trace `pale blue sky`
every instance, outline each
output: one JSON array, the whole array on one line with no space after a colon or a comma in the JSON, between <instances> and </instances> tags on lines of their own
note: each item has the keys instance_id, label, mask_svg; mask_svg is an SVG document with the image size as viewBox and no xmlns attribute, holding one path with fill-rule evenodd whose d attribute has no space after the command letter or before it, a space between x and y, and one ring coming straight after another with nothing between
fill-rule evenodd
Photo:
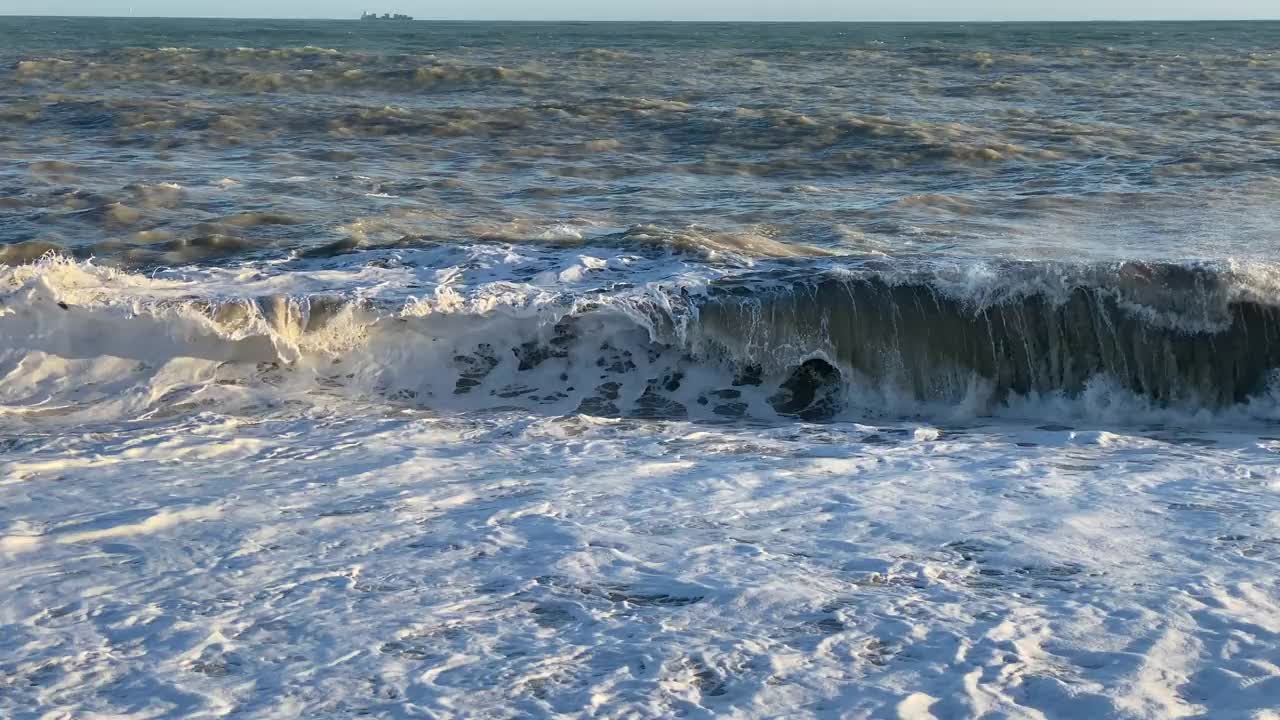
<instances>
[{"instance_id":1,"label":"pale blue sky","mask_svg":"<svg viewBox=\"0 0 1280 720\"><path fill-rule=\"evenodd\" d=\"M339 18L356 16L361 10L405 12L423 18L471 19L700 20L723 19L760 20L929 20L1172 19L1240 19L1280 17L1280 0L1063 0L1057 3L1044 0L0 0L0 14L173 16Z\"/></svg>"}]
</instances>

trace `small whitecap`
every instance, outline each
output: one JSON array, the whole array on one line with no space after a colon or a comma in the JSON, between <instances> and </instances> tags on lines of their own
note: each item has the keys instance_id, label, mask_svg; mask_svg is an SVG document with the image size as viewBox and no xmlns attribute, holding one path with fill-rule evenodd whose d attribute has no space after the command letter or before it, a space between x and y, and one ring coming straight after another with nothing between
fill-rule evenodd
<instances>
[{"instance_id":1,"label":"small whitecap","mask_svg":"<svg viewBox=\"0 0 1280 720\"><path fill-rule=\"evenodd\" d=\"M938 440L942 434L937 428L929 427L919 427L914 430L913 435L913 439L917 442L930 442Z\"/></svg>"}]
</instances>

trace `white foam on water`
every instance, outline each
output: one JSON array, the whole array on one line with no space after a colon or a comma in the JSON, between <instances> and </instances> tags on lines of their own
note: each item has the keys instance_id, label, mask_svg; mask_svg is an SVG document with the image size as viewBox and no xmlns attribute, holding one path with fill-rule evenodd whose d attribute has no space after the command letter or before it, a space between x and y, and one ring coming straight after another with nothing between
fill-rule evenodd
<instances>
[{"instance_id":1,"label":"white foam on water","mask_svg":"<svg viewBox=\"0 0 1280 720\"><path fill-rule=\"evenodd\" d=\"M1280 676L1275 662L1280 501L1276 442L1238 433L1050 428L830 424L742 427L513 414L439 417L349 405L322 410L314 406L241 415L207 412L90 432L6 434L6 499L0 535L2 714L55 705L72 714L295 717L350 715L694 717L960 716L1160 718L1211 714L1220 707L1264 718Z\"/></svg>"},{"instance_id":2,"label":"white foam on water","mask_svg":"<svg viewBox=\"0 0 1280 720\"><path fill-rule=\"evenodd\" d=\"M1052 26L822 25L574 26L323 23L0 18L0 586L0 718L1181 718L1280 720L1280 321L1277 24Z\"/></svg>"},{"instance_id":3,"label":"white foam on water","mask_svg":"<svg viewBox=\"0 0 1280 720\"><path fill-rule=\"evenodd\" d=\"M663 360L642 352L654 338L679 334L653 323L644 303L678 302L673 282L695 297L713 276L600 248L534 249L492 245L385 253L377 263L319 260L283 274L267 268L177 269L145 276L59 259L2 271L0 322L0 489L0 717L53 708L73 716L735 717L1266 717L1280 688L1280 462L1265 412L1164 409L1101 384L1081 398L1020 398L991 418L978 403L935 409L850 383L862 410L821 425L777 416L766 399L780 377L733 388L746 411L735 421L696 404L698 392L732 386L731 369L695 364L672 395L690 410L690 421L597 417L575 412L582 394L533 403L525 395L493 401L454 391L470 366L455 356L501 340L482 390L512 384L586 386L595 380L601 340L635 350L617 394L638 402ZM556 325L572 315L588 339L524 372L505 348L555 336ZM319 330L306 327L323 305L297 300L338 290L346 299ZM624 268L628 287L603 293L611 267Z\"/></svg>"}]
</instances>

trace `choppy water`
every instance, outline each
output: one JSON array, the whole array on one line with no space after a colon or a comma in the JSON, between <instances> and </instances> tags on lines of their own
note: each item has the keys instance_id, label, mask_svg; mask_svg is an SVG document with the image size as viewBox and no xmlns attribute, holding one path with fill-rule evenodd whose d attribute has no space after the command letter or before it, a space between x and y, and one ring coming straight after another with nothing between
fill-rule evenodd
<instances>
[{"instance_id":1,"label":"choppy water","mask_svg":"<svg viewBox=\"0 0 1280 720\"><path fill-rule=\"evenodd\" d=\"M28 263L51 251L155 277L185 269L189 293L216 303L264 301L197 275L238 269L272 276L273 302L302 303L314 292L380 304L369 325L396 314L407 299L446 291L485 306L527 307L536 295L542 312L518 337L527 346L567 341L565 320L600 307L625 308L665 360L651 382L728 347L730 364L785 374L816 356L852 377L889 385L919 400L957 400L976 380L997 405L1011 393L1080 393L1090 381L1107 380L1152 401L1235 405L1265 391L1277 351L1273 268L1280 189L1280 23L1015 25L413 24L8 18L0 64L4 68L0 240L7 263ZM468 336L450 351L459 381L478 382L474 365L519 367L519 350ZM601 398L576 378L545 392L589 403ZM478 392L491 400L539 382L511 381ZM368 287L358 275L391 267L402 272ZM280 319L258 313L279 346ZM325 324L309 315L302 335ZM727 292L738 310L718 311Z\"/></svg>"},{"instance_id":2,"label":"choppy water","mask_svg":"<svg viewBox=\"0 0 1280 720\"><path fill-rule=\"evenodd\" d=\"M532 242L561 228L589 240L651 225L672 242L690 229L772 239L758 254L810 254L812 246L844 252L937 252L1028 257L1176 258L1269 255L1276 218L1278 24L994 25L559 25L423 23L392 27L339 23L5 19L3 23L4 110L6 243L44 242L137 264L279 255L353 238L375 245L413 234L456 243L489 237Z\"/></svg>"},{"instance_id":3,"label":"choppy water","mask_svg":"<svg viewBox=\"0 0 1280 720\"><path fill-rule=\"evenodd\" d=\"M1280 703L1280 474L1274 425L1280 416L1280 24L835 25L406 23L0 18L0 560L0 715L404 717L1268 717Z\"/></svg>"}]
</instances>

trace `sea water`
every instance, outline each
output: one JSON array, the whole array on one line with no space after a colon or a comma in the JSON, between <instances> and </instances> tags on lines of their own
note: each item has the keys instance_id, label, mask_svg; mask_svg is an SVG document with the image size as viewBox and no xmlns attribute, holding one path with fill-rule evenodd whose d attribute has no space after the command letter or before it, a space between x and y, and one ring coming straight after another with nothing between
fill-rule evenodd
<instances>
[{"instance_id":1,"label":"sea water","mask_svg":"<svg viewBox=\"0 0 1280 720\"><path fill-rule=\"evenodd\" d=\"M1280 238L1280 23L1006 24L499 24L0 18L0 715L87 717L1280 717Z\"/></svg>"}]
</instances>

